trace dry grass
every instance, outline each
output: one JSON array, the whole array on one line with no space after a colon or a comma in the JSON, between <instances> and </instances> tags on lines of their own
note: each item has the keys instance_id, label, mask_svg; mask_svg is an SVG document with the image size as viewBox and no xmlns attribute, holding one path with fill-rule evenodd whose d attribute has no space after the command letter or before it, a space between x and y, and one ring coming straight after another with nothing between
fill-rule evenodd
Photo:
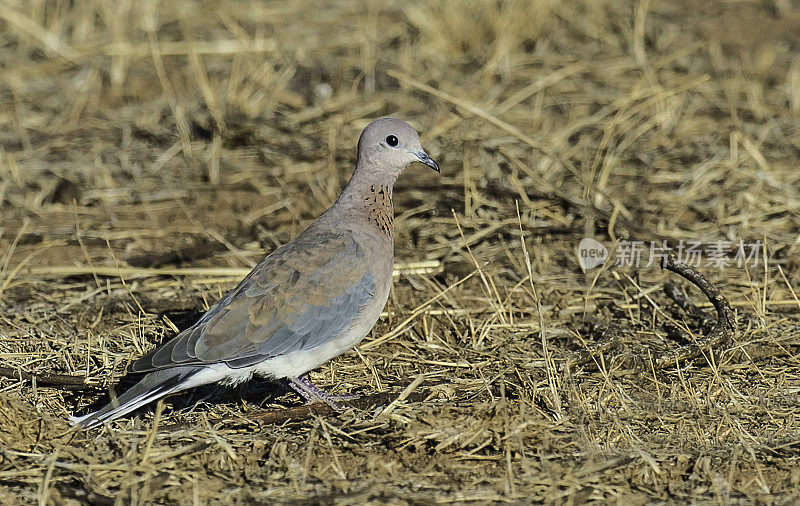
<instances>
[{"instance_id":1,"label":"dry grass","mask_svg":"<svg viewBox=\"0 0 800 506\"><path fill-rule=\"evenodd\" d=\"M2 504L89 503L413 502L790 503L800 502L800 326L798 239L800 232L800 5L795 1L467 1L363 2L5 1L0 19L0 365L27 372L77 375L103 388L118 381L128 363L172 332L161 312L202 308L234 283L262 254L287 241L332 203L350 172L358 131L378 115L405 117L423 132L423 143L444 169L441 178L415 166L397 183L397 277L385 316L361 346L313 373L318 382L336 390L409 396L367 410L274 423L271 416L299 403L296 397L261 381L235 391L205 390L176 397L101 431L71 431L65 419L103 397L102 390L75 392L7 378L0 380L0 495ZM679 310L660 288L677 277L650 266L580 270L576 244L588 235L610 246L618 239L762 240L769 256L754 269L702 269L737 310L738 330L727 345L658 370L652 363L703 333L700 322ZM709 308L697 291L689 289L689 300Z\"/></svg>"}]
</instances>

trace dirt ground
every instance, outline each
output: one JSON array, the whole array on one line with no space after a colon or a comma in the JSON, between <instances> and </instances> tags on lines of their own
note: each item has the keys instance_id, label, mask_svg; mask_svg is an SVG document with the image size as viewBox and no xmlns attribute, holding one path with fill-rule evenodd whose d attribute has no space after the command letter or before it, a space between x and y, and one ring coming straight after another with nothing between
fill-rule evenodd
<instances>
[{"instance_id":1,"label":"dirt ground","mask_svg":"<svg viewBox=\"0 0 800 506\"><path fill-rule=\"evenodd\" d=\"M494 503L605 504L795 504L800 502L800 261L800 1L459 0L394 2L338 1L6 1L0 9L0 414L0 504ZM130 362L181 328L240 279L267 252L291 239L334 201L352 170L358 132L383 114L405 118L422 132L422 143L442 168L442 175L412 165L395 186L397 274L385 315L361 345L311 374L321 387L361 395L343 415L306 404L280 384L256 380L236 389L206 388L179 395L98 429L78 432L67 420L104 401ZM659 246L673 245L732 307L730 326L693 283L659 267ZM602 265L581 267L579 243L594 238Z\"/></svg>"}]
</instances>

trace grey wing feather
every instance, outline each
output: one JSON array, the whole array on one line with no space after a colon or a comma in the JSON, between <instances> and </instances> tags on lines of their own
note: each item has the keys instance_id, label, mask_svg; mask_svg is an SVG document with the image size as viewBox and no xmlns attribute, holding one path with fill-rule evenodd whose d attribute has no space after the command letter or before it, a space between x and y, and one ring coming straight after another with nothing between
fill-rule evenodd
<instances>
[{"instance_id":1,"label":"grey wing feather","mask_svg":"<svg viewBox=\"0 0 800 506\"><path fill-rule=\"evenodd\" d=\"M313 324L296 329L285 327L273 335L260 346L252 346L245 350L240 350L234 357L230 357L223 360L229 367L237 368L250 366L272 357L299 350L317 347L339 337L352 325L364 306L371 301L375 283L372 275L365 275L361 282L355 287L351 297L346 298L342 303L325 307ZM313 314L320 307L310 307L305 314Z\"/></svg>"},{"instance_id":2,"label":"grey wing feather","mask_svg":"<svg viewBox=\"0 0 800 506\"><path fill-rule=\"evenodd\" d=\"M376 293L376 276L364 267L363 252L351 237L318 235L314 240L297 241L277 250L252 271L238 286L219 301L194 325L157 349L152 351L134 363L131 369L135 372L144 372L184 365L200 365L223 362L232 367L245 367L288 352L316 347L338 337L352 325Z\"/></svg>"},{"instance_id":3,"label":"grey wing feather","mask_svg":"<svg viewBox=\"0 0 800 506\"><path fill-rule=\"evenodd\" d=\"M230 301L240 295L255 271L253 270L243 279L236 288L214 304L195 324L183 331L166 343L141 357L131 365L130 370L135 373L155 371L179 365L193 362L198 365L190 351L201 336L205 324L212 318L224 310Z\"/></svg>"}]
</instances>

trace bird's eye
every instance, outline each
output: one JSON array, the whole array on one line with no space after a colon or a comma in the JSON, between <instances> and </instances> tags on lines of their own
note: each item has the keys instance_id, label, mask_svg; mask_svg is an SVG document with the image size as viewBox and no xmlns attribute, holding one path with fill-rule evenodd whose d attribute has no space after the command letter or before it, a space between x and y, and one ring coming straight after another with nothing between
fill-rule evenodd
<instances>
[{"instance_id":1,"label":"bird's eye","mask_svg":"<svg viewBox=\"0 0 800 506\"><path fill-rule=\"evenodd\" d=\"M396 147L399 143L399 142L398 138L394 135L389 135L386 139L386 143L391 147Z\"/></svg>"}]
</instances>

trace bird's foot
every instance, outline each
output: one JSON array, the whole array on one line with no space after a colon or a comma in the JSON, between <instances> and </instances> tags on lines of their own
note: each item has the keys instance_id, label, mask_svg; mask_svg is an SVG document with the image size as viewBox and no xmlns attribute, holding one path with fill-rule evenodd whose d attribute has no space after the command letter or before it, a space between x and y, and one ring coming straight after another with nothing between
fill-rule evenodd
<instances>
[{"instance_id":1,"label":"bird's foot","mask_svg":"<svg viewBox=\"0 0 800 506\"><path fill-rule=\"evenodd\" d=\"M346 410L339 402L351 400L359 397L356 395L333 395L323 390L312 383L305 374L295 378L287 378L287 381L290 386L310 403L317 402L323 402L327 404L336 411L341 413Z\"/></svg>"}]
</instances>

